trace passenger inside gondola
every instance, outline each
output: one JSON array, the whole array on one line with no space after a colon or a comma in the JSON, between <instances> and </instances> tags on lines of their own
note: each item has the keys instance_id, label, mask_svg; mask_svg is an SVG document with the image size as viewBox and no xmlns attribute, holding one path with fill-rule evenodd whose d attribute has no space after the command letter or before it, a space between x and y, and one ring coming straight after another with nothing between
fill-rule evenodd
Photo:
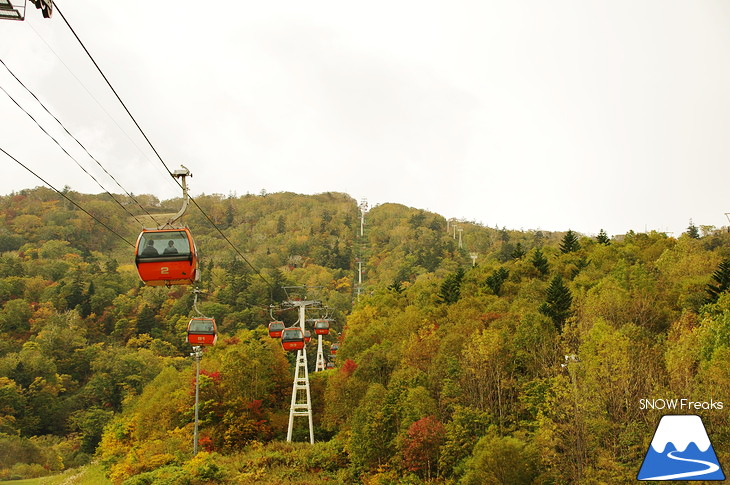
<instances>
[{"instance_id":1,"label":"passenger inside gondola","mask_svg":"<svg viewBox=\"0 0 730 485\"><path fill-rule=\"evenodd\" d=\"M164 249L163 254L178 254L178 251L175 246L175 242L173 240L169 240L168 242L168 246Z\"/></svg>"},{"instance_id":2,"label":"passenger inside gondola","mask_svg":"<svg viewBox=\"0 0 730 485\"><path fill-rule=\"evenodd\" d=\"M147 257L152 257L159 256L159 254L157 250L154 246L154 241L152 240L148 240L141 253L140 252L140 256Z\"/></svg>"}]
</instances>

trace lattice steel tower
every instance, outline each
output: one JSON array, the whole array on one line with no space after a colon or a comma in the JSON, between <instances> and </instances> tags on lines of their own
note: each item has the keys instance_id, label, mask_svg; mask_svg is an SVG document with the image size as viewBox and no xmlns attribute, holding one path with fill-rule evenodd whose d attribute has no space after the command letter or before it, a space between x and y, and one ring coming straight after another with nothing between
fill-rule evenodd
<instances>
[{"instance_id":1,"label":"lattice steel tower","mask_svg":"<svg viewBox=\"0 0 730 485\"><path fill-rule=\"evenodd\" d=\"M297 351L295 375L293 384L287 435L287 441L291 443L295 417L307 417L309 428L310 443L314 445L314 433L308 368L306 347ZM314 300L304 300L302 301L288 301L290 305L299 307L299 323L303 334L305 330L306 314L306 307L311 306L320 305L321 302ZM321 335L319 340L321 343Z\"/></svg>"}]
</instances>

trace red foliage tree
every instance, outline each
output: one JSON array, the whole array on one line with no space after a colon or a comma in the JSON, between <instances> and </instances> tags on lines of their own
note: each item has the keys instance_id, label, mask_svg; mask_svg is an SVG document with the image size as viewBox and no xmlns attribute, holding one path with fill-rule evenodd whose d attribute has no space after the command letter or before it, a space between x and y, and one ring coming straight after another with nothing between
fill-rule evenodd
<instances>
[{"instance_id":1,"label":"red foliage tree","mask_svg":"<svg viewBox=\"0 0 730 485\"><path fill-rule=\"evenodd\" d=\"M440 449L445 437L446 430L444 426L438 419L433 416L426 416L413 423L408 429L402 452L405 466L408 470L417 473L423 477L430 477L437 474L437 468Z\"/></svg>"},{"instance_id":2,"label":"red foliage tree","mask_svg":"<svg viewBox=\"0 0 730 485\"><path fill-rule=\"evenodd\" d=\"M357 368L358 367L357 363L350 359L346 359L344 363L340 369L340 372L344 375L348 377L352 375Z\"/></svg>"},{"instance_id":3,"label":"red foliage tree","mask_svg":"<svg viewBox=\"0 0 730 485\"><path fill-rule=\"evenodd\" d=\"M205 434L200 437L198 441L199 447L205 451L210 452L217 451L217 448L212 438L209 435Z\"/></svg>"}]
</instances>

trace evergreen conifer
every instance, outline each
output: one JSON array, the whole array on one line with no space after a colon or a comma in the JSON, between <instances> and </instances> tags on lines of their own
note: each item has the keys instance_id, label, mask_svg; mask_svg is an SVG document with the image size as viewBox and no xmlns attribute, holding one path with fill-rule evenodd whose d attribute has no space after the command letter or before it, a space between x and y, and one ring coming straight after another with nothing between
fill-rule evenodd
<instances>
[{"instance_id":1,"label":"evergreen conifer","mask_svg":"<svg viewBox=\"0 0 730 485\"><path fill-rule=\"evenodd\" d=\"M689 225L687 229L687 233L690 237L694 239L698 239L700 238L700 234L698 228L694 225L692 220L690 218L690 222Z\"/></svg>"},{"instance_id":2,"label":"evergreen conifer","mask_svg":"<svg viewBox=\"0 0 730 485\"><path fill-rule=\"evenodd\" d=\"M610 239L607 235L604 229L600 229L599 233L596 238L596 239L598 243L606 245L610 244Z\"/></svg>"},{"instance_id":3,"label":"evergreen conifer","mask_svg":"<svg viewBox=\"0 0 730 485\"><path fill-rule=\"evenodd\" d=\"M152 331L156 324L155 317L156 312L149 305L145 305L140 311L137 317L136 329L138 334L151 334Z\"/></svg>"},{"instance_id":4,"label":"evergreen conifer","mask_svg":"<svg viewBox=\"0 0 730 485\"><path fill-rule=\"evenodd\" d=\"M494 271L486 280L487 285L493 292L496 296L500 296L501 291L503 283L507 279L509 275L509 271L504 267L500 267L499 269Z\"/></svg>"},{"instance_id":5,"label":"evergreen conifer","mask_svg":"<svg viewBox=\"0 0 730 485\"><path fill-rule=\"evenodd\" d=\"M568 253L576 251L580 248L580 244L577 236L573 231L569 229L563 238L560 245L560 249L562 253Z\"/></svg>"},{"instance_id":6,"label":"evergreen conifer","mask_svg":"<svg viewBox=\"0 0 730 485\"><path fill-rule=\"evenodd\" d=\"M542 253L541 249L537 248L534 252L531 261L533 265L541 274L543 276L547 275L549 271L549 262Z\"/></svg>"},{"instance_id":7,"label":"evergreen conifer","mask_svg":"<svg viewBox=\"0 0 730 485\"><path fill-rule=\"evenodd\" d=\"M720 264L717 270L713 273L712 278L716 283L715 285L711 283L707 285L706 291L709 295L705 298L706 303L715 303L719 298L721 294L729 290L730 290L730 259L725 259Z\"/></svg>"},{"instance_id":8,"label":"evergreen conifer","mask_svg":"<svg viewBox=\"0 0 730 485\"><path fill-rule=\"evenodd\" d=\"M461 283L465 273L462 267L455 272L447 276L442 284L437 298L443 303L450 304L454 303L459 300Z\"/></svg>"},{"instance_id":9,"label":"evergreen conifer","mask_svg":"<svg viewBox=\"0 0 730 485\"><path fill-rule=\"evenodd\" d=\"M546 299L544 303L539 307L539 311L543 314L551 318L557 329L561 331L566 320L571 316L572 312L570 309L572 305L572 295L570 291L564 284L561 275L556 275L552 280L547 290Z\"/></svg>"},{"instance_id":10,"label":"evergreen conifer","mask_svg":"<svg viewBox=\"0 0 730 485\"><path fill-rule=\"evenodd\" d=\"M526 252L520 242L518 242L512 251L511 255L512 259L517 260L521 259L526 253Z\"/></svg>"}]
</instances>

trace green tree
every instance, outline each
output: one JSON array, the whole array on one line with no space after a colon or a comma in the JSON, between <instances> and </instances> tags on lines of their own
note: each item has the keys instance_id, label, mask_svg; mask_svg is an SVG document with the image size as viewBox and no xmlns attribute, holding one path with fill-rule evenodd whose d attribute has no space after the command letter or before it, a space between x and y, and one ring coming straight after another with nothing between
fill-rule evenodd
<instances>
[{"instance_id":1,"label":"green tree","mask_svg":"<svg viewBox=\"0 0 730 485\"><path fill-rule=\"evenodd\" d=\"M711 283L707 284L706 288L707 296L705 300L708 303L715 303L719 299L720 295L730 289L730 259L724 259L719 265L716 271L712 274L712 279L716 284Z\"/></svg>"},{"instance_id":2,"label":"green tree","mask_svg":"<svg viewBox=\"0 0 730 485\"><path fill-rule=\"evenodd\" d=\"M30 329L30 320L32 316L32 310L29 304L24 299L15 299L6 302L0 314L0 332L9 332L13 333L26 331Z\"/></svg>"},{"instance_id":3,"label":"green tree","mask_svg":"<svg viewBox=\"0 0 730 485\"><path fill-rule=\"evenodd\" d=\"M234 258L227 266L226 271L225 286L219 290L218 299L221 303L228 305L235 311L243 310L248 307L247 300L249 296L249 288L251 284L251 277L243 261Z\"/></svg>"},{"instance_id":4,"label":"green tree","mask_svg":"<svg viewBox=\"0 0 730 485\"><path fill-rule=\"evenodd\" d=\"M350 359L346 359L338 367L334 374L327 379L327 386L324 395L324 411L322 419L323 426L330 431L334 431L346 425L357 405L368 389L368 383L353 375L358 365Z\"/></svg>"},{"instance_id":5,"label":"green tree","mask_svg":"<svg viewBox=\"0 0 730 485\"><path fill-rule=\"evenodd\" d=\"M286 223L285 219L283 215L279 215L278 219L277 220L277 224L276 228L277 234L282 234L286 233Z\"/></svg>"},{"instance_id":6,"label":"green tree","mask_svg":"<svg viewBox=\"0 0 730 485\"><path fill-rule=\"evenodd\" d=\"M0 253L10 251L14 251L18 249L22 246L24 242L23 238L17 235L13 234L6 230L2 229L0 232Z\"/></svg>"},{"instance_id":7,"label":"green tree","mask_svg":"<svg viewBox=\"0 0 730 485\"><path fill-rule=\"evenodd\" d=\"M91 302L94 295L96 291L95 286L93 281L91 281L87 289L84 293L81 303L79 307L79 311L80 315L84 318L88 317L92 311L92 307Z\"/></svg>"},{"instance_id":8,"label":"green tree","mask_svg":"<svg viewBox=\"0 0 730 485\"><path fill-rule=\"evenodd\" d=\"M111 347L106 349L99 343L94 349L96 353L91 362L92 376L81 391L80 396L91 405L96 405L104 409L120 411L124 400L128 396L139 395L147 384L157 376L163 367L162 359L156 356L148 349L132 349L124 347Z\"/></svg>"},{"instance_id":9,"label":"green tree","mask_svg":"<svg viewBox=\"0 0 730 485\"><path fill-rule=\"evenodd\" d=\"M517 241L517 243L512 251L511 256L512 259L517 260L521 259L526 253L526 252L521 243Z\"/></svg>"},{"instance_id":10,"label":"green tree","mask_svg":"<svg viewBox=\"0 0 730 485\"><path fill-rule=\"evenodd\" d=\"M551 318L557 329L561 331L565 322L572 314L571 308L573 300L571 292L563 282L562 276L556 275L552 280L547 290L546 299L539 308L539 312Z\"/></svg>"},{"instance_id":11,"label":"green tree","mask_svg":"<svg viewBox=\"0 0 730 485\"><path fill-rule=\"evenodd\" d=\"M145 305L140 311L137 317L137 321L136 325L138 334L151 334L153 330L156 326L156 322L155 318L156 312L149 305Z\"/></svg>"},{"instance_id":12,"label":"green tree","mask_svg":"<svg viewBox=\"0 0 730 485\"><path fill-rule=\"evenodd\" d=\"M392 284L388 286L389 290L399 294L403 292L403 288L401 280L395 279Z\"/></svg>"},{"instance_id":13,"label":"green tree","mask_svg":"<svg viewBox=\"0 0 730 485\"><path fill-rule=\"evenodd\" d=\"M550 269L548 261L543 254L540 248L536 248L533 254L531 261L533 265L540 273L543 276L547 275Z\"/></svg>"},{"instance_id":14,"label":"green tree","mask_svg":"<svg viewBox=\"0 0 730 485\"><path fill-rule=\"evenodd\" d=\"M103 409L95 406L90 407L92 408L75 411L70 417L71 427L79 431L81 438L81 450L91 455L95 452L97 446L101 440L102 434L104 427L112 418L114 414L112 411Z\"/></svg>"},{"instance_id":15,"label":"green tree","mask_svg":"<svg viewBox=\"0 0 730 485\"><path fill-rule=\"evenodd\" d=\"M81 278L81 271L76 271L70 284L65 288L67 292L66 295L67 309L74 309L84 301L84 284Z\"/></svg>"},{"instance_id":16,"label":"green tree","mask_svg":"<svg viewBox=\"0 0 730 485\"><path fill-rule=\"evenodd\" d=\"M20 258L7 254L3 254L5 255L0 256L0 277L4 278L7 277L20 277L25 276L25 270L22 263ZM0 253L2 252L2 248L0 248Z\"/></svg>"},{"instance_id":17,"label":"green tree","mask_svg":"<svg viewBox=\"0 0 730 485\"><path fill-rule=\"evenodd\" d=\"M596 239L598 243L606 245L610 244L610 239L607 235L604 229L600 229L599 233L596 238Z\"/></svg>"},{"instance_id":18,"label":"green tree","mask_svg":"<svg viewBox=\"0 0 730 485\"><path fill-rule=\"evenodd\" d=\"M386 399L386 389L381 385L376 383L370 386L360 404L355 411L351 421L352 430L350 444L352 462L357 472L370 470L388 463L393 455L394 449L392 441L396 429L387 412Z\"/></svg>"},{"instance_id":19,"label":"green tree","mask_svg":"<svg viewBox=\"0 0 730 485\"><path fill-rule=\"evenodd\" d=\"M465 273L464 268L459 268L456 272L451 274L446 277L441 286L438 294L438 298L441 303L452 304L458 301L460 297L461 286Z\"/></svg>"},{"instance_id":20,"label":"green tree","mask_svg":"<svg viewBox=\"0 0 730 485\"><path fill-rule=\"evenodd\" d=\"M562 239L560 246L561 252L565 254L576 251L580 249L580 244L577 235L573 231L569 229L566 233Z\"/></svg>"},{"instance_id":21,"label":"green tree","mask_svg":"<svg viewBox=\"0 0 730 485\"><path fill-rule=\"evenodd\" d=\"M689 226L688 226L686 234L690 237L694 239L699 239L700 237L699 229L694 225L692 220L690 218Z\"/></svg>"},{"instance_id":22,"label":"green tree","mask_svg":"<svg viewBox=\"0 0 730 485\"><path fill-rule=\"evenodd\" d=\"M488 434L480 439L475 447L473 458L467 463L467 472L460 483L464 485L528 485L533 484L540 474L539 455L529 443L518 438L508 436L500 437L493 427Z\"/></svg>"},{"instance_id":23,"label":"green tree","mask_svg":"<svg viewBox=\"0 0 730 485\"><path fill-rule=\"evenodd\" d=\"M456 475L458 471L463 469L464 463L472 454L473 449L479 437L483 436L488 428L490 417L489 412L481 412L472 407L456 405L451 420L445 424L445 440L440 450L439 467L442 474L446 476Z\"/></svg>"},{"instance_id":24,"label":"green tree","mask_svg":"<svg viewBox=\"0 0 730 485\"><path fill-rule=\"evenodd\" d=\"M506 243L510 241L510 235L508 231L507 232L506 227L504 227L499 231L499 235L502 242Z\"/></svg>"},{"instance_id":25,"label":"green tree","mask_svg":"<svg viewBox=\"0 0 730 485\"><path fill-rule=\"evenodd\" d=\"M233 206L229 198L229 201L226 207L226 217L225 215L226 228L230 227L233 224L235 216Z\"/></svg>"},{"instance_id":26,"label":"green tree","mask_svg":"<svg viewBox=\"0 0 730 485\"><path fill-rule=\"evenodd\" d=\"M496 296L500 296L501 290L503 284L509 276L509 270L503 267L498 268L500 269L494 271L491 275L486 278L486 284L492 291Z\"/></svg>"},{"instance_id":27,"label":"green tree","mask_svg":"<svg viewBox=\"0 0 730 485\"><path fill-rule=\"evenodd\" d=\"M426 214L422 209L413 214L410 218L408 222L410 226L414 229L424 225L424 223L426 218Z\"/></svg>"}]
</instances>

